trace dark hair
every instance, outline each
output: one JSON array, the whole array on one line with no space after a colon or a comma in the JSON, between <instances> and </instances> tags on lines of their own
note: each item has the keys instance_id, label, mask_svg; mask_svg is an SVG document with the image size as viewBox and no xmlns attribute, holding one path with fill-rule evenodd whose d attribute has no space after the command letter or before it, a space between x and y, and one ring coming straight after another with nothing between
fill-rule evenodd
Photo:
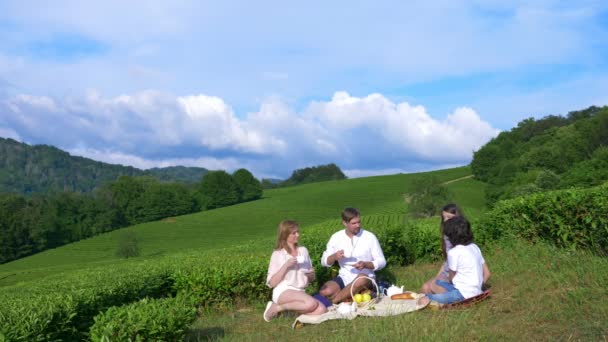
<instances>
[{"instance_id":1,"label":"dark hair","mask_svg":"<svg viewBox=\"0 0 608 342\"><path fill-rule=\"evenodd\" d=\"M443 236L446 235L443 228L444 218L443 212L449 213L453 215L455 216L453 217L460 216L464 216L463 213L457 205L453 203L448 203L450 204L447 204L441 209L440 216L441 221L440 222L441 239L442 255L444 260L447 260L447 254L445 242Z\"/></svg>"},{"instance_id":2,"label":"dark hair","mask_svg":"<svg viewBox=\"0 0 608 342\"><path fill-rule=\"evenodd\" d=\"M470 224L468 220L462 216L456 216L442 223L444 233L450 241L454 246L459 245L468 245L473 242L473 235Z\"/></svg>"},{"instance_id":3,"label":"dark hair","mask_svg":"<svg viewBox=\"0 0 608 342\"><path fill-rule=\"evenodd\" d=\"M445 212L452 214L455 216L464 216L462 212L459 207L455 204L451 203L447 204L442 208L442 209L440 213L441 221L442 222L444 221L442 213Z\"/></svg>"},{"instance_id":4,"label":"dark hair","mask_svg":"<svg viewBox=\"0 0 608 342\"><path fill-rule=\"evenodd\" d=\"M342 220L345 222L350 222L353 218L358 217L360 217L360 213L357 208L348 207L344 209L343 210L341 216L342 216Z\"/></svg>"}]
</instances>

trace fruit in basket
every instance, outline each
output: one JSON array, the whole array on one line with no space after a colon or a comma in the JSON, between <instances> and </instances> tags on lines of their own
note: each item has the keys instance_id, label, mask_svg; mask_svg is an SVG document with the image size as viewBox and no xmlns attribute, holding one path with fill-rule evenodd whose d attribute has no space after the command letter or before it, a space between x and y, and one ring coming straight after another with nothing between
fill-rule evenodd
<instances>
[{"instance_id":1,"label":"fruit in basket","mask_svg":"<svg viewBox=\"0 0 608 342\"><path fill-rule=\"evenodd\" d=\"M366 302L371 300L371 295L369 293L365 293L364 295L363 293L363 302Z\"/></svg>"}]
</instances>

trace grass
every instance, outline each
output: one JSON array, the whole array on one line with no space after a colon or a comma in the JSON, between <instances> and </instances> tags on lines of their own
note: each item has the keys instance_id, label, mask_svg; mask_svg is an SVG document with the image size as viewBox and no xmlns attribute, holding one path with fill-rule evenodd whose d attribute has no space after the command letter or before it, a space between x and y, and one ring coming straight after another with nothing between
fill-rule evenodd
<instances>
[{"instance_id":1,"label":"grass","mask_svg":"<svg viewBox=\"0 0 608 342\"><path fill-rule=\"evenodd\" d=\"M309 184L265 191L263 199L228 207L133 226L97 236L8 263L0 265L0 287L23 281L35 280L48 275L91 266L108 266L122 261L114 255L120 236L126 231L134 231L140 241L141 258L154 258L191 249L210 249L226 247L248 241L264 239L275 236L277 223L286 218L297 219L303 227L339 217L341 209L347 206L359 207L363 215L382 214L405 214L406 207L403 197L410 188L412 180L434 174L443 182L470 175L470 167L461 167L433 172L372 177ZM461 182L468 183L467 192L480 194L475 190L484 187L481 183L467 179L448 184L448 188L459 187ZM473 208L479 200L470 195L459 195L462 207Z\"/></svg>"},{"instance_id":2,"label":"grass","mask_svg":"<svg viewBox=\"0 0 608 342\"><path fill-rule=\"evenodd\" d=\"M500 241L482 250L492 272L490 283L493 293L490 299L465 309L437 311L427 309L397 316L380 318L359 317L351 321L337 320L293 330L291 325L296 316L283 316L267 324L262 318L264 302L243 302L230 306L203 309L199 318L192 324L187 337L187 341L230 340L350 341L392 340L552 340L608 340L608 303L605 299L608 280L608 259L583 252L575 252L558 249L545 244L532 245L521 241ZM321 223L328 227L339 227L339 213L344 206L355 206L361 209L366 226L382 225L387 220L394 220L404 214L406 209L404 198L413 180L427 174L413 174L376 177L319 183L266 191L263 199L226 208L134 226L45 252L0 266L0 286L23 281L38 281L45 276L82 268L100 266L109 268L127 262L113 256L120 235L125 231L135 230L141 240L142 259L162 258L185 250L200 251L232 246L254 241L244 252L270 252L276 232L276 225L283 218L293 218L301 222L304 235L307 228ZM484 184L468 178L447 184L454 194L454 201L460 205L468 216L477 217L486 210L483 198ZM394 267L389 270L396 276L396 283L410 290L417 290L424 281L436 274L439 264L421 262L405 267ZM471 174L467 167L433 172L444 182Z\"/></svg>"},{"instance_id":3,"label":"grass","mask_svg":"<svg viewBox=\"0 0 608 342\"><path fill-rule=\"evenodd\" d=\"M318 325L309 325L293 331L291 326L296 316L279 317L270 323L262 321L263 303L245 303L233 307L206 311L192 326L187 341L228 340L352 341L433 340L501 340L514 341L531 340L546 341L573 340L606 341L608 337L608 303L605 299L608 279L608 260L585 252L567 252L544 244L532 245L525 242L500 243L483 252L492 272L491 280L492 296L487 300L468 308L436 311L429 309L397 316L380 318L358 317L352 321L344 320L328 321ZM424 281L436 274L439 265L426 263L392 269L398 279L397 283L411 290L417 290Z\"/></svg>"}]
</instances>

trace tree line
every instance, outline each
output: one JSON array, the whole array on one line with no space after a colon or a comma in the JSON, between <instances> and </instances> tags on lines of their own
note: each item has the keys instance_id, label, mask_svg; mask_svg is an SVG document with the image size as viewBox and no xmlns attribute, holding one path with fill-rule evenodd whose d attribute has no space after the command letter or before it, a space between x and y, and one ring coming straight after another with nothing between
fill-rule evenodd
<instances>
[{"instance_id":1,"label":"tree line","mask_svg":"<svg viewBox=\"0 0 608 342\"><path fill-rule=\"evenodd\" d=\"M258 199L262 197L262 185L247 169L239 169L232 174L222 171L211 171L204 176L201 181L193 185L177 182L166 183L149 176L122 176L115 180L98 187L92 193L64 192L26 196L14 193L0 193L0 263L3 263L123 227L164 218L206 210Z\"/></svg>"},{"instance_id":2,"label":"tree line","mask_svg":"<svg viewBox=\"0 0 608 342\"><path fill-rule=\"evenodd\" d=\"M325 181L346 179L346 176L336 164L332 163L329 164L303 168L294 170L289 178L283 181L276 182L268 179L263 179L262 182L263 187L267 189L273 188L290 186L309 183Z\"/></svg>"},{"instance_id":3,"label":"tree line","mask_svg":"<svg viewBox=\"0 0 608 342\"><path fill-rule=\"evenodd\" d=\"M608 107L597 107L593 106L583 110L570 112L567 116L550 115L538 120L531 118L523 120L514 128L500 134L474 153L471 165L475 178L490 184L486 193L487 203L492 206L496 201L537 192L575 187L591 187L608 181Z\"/></svg>"}]
</instances>

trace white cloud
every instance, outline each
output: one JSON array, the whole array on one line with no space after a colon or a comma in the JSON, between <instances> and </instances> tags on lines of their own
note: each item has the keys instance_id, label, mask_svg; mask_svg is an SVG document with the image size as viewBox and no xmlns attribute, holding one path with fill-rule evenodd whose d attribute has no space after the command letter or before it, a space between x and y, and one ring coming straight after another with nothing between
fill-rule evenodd
<instances>
[{"instance_id":1,"label":"white cloud","mask_svg":"<svg viewBox=\"0 0 608 342\"><path fill-rule=\"evenodd\" d=\"M20 107L26 106L27 107L31 107L37 110L43 110L49 112L57 112L58 108L53 99L47 96L36 96L25 94L19 94L11 99L8 103L9 106L14 112L19 113L20 111Z\"/></svg>"},{"instance_id":2,"label":"white cloud","mask_svg":"<svg viewBox=\"0 0 608 342\"><path fill-rule=\"evenodd\" d=\"M17 132L16 132L12 129L8 128L0 127L0 137L6 138L10 138L19 141L21 141L21 138Z\"/></svg>"},{"instance_id":3,"label":"white cloud","mask_svg":"<svg viewBox=\"0 0 608 342\"><path fill-rule=\"evenodd\" d=\"M107 150L100 150L84 148L75 148L67 150L70 154L108 163L132 166L141 169L147 169L157 167L182 166L203 167L212 170L235 170L241 167L242 163L234 158L225 158L225 159L209 157L195 158L171 158L155 160L143 158L137 155L127 154L115 151Z\"/></svg>"},{"instance_id":4,"label":"white cloud","mask_svg":"<svg viewBox=\"0 0 608 342\"><path fill-rule=\"evenodd\" d=\"M115 162L146 168L155 166L184 164L215 168L230 169L239 165L255 168L259 174L287 173L297 168L334 162L350 170L351 175L397 170L411 169L413 164L427 169L440 164L465 164L469 162L473 152L498 133L471 108L459 108L442 120L434 118L421 106L413 106L406 102L395 103L378 93L362 97L354 97L345 92L336 92L330 101L312 103L299 113L274 96L263 101L259 111L250 113L240 120L222 98L202 94L177 97L166 93L152 90L108 98L91 89L83 99L54 100L49 98L21 95L7 101L19 115L7 118L5 126L13 130L15 134L62 147L81 155L108 162Z\"/></svg>"},{"instance_id":5,"label":"white cloud","mask_svg":"<svg viewBox=\"0 0 608 342\"><path fill-rule=\"evenodd\" d=\"M380 143L392 145L395 151L409 153L431 160L469 160L472 152L480 147L490 139L498 134L498 130L494 129L486 122L482 120L472 108L459 108L442 121L432 118L422 106L411 106L408 102L393 103L381 94L372 94L362 98L354 97L345 92L337 92L329 102L316 102L310 105L307 109L308 116L319 120L322 124L330 126L333 131L344 132L360 129L367 131L383 138Z\"/></svg>"}]
</instances>

